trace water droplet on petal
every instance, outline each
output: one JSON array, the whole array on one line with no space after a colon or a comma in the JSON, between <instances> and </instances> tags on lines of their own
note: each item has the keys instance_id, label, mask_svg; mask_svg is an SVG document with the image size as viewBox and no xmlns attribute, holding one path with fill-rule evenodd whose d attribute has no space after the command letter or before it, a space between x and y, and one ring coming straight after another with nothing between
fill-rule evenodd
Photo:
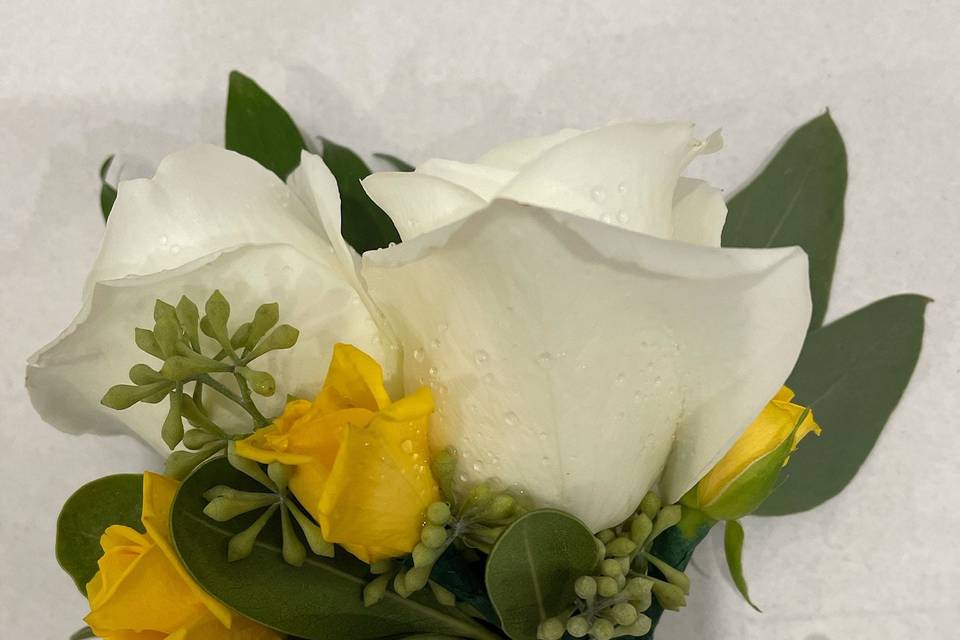
<instances>
[{"instance_id":1,"label":"water droplet on petal","mask_svg":"<svg viewBox=\"0 0 960 640\"><path fill-rule=\"evenodd\" d=\"M541 460L542 465L545 466L549 466L550 462L550 458L547 456L543 456Z\"/></svg>"},{"instance_id":2,"label":"water droplet on petal","mask_svg":"<svg viewBox=\"0 0 960 640\"><path fill-rule=\"evenodd\" d=\"M432 378L436 378L438 375L438 369L435 367L430 367L428 370L428 375Z\"/></svg>"},{"instance_id":3,"label":"water droplet on petal","mask_svg":"<svg viewBox=\"0 0 960 640\"><path fill-rule=\"evenodd\" d=\"M495 382L495 378L493 374L489 373L483 376L483 382L488 385L490 385L494 383Z\"/></svg>"},{"instance_id":4,"label":"water droplet on petal","mask_svg":"<svg viewBox=\"0 0 960 640\"><path fill-rule=\"evenodd\" d=\"M167 245L169 240L167 235L161 235L159 238L159 243L164 246Z\"/></svg>"},{"instance_id":5,"label":"water droplet on petal","mask_svg":"<svg viewBox=\"0 0 960 640\"><path fill-rule=\"evenodd\" d=\"M546 441L548 437L547 433L545 432L540 432L538 436L541 441Z\"/></svg>"},{"instance_id":6,"label":"water droplet on petal","mask_svg":"<svg viewBox=\"0 0 960 640\"><path fill-rule=\"evenodd\" d=\"M413 357L415 361L419 362L423 362L425 355L425 351L421 348L416 348L413 352Z\"/></svg>"},{"instance_id":7,"label":"water droplet on petal","mask_svg":"<svg viewBox=\"0 0 960 640\"><path fill-rule=\"evenodd\" d=\"M413 452L413 445L412 441L408 439L403 441L400 446L401 446L401 450L405 453L409 454Z\"/></svg>"},{"instance_id":8,"label":"water droplet on petal","mask_svg":"<svg viewBox=\"0 0 960 640\"><path fill-rule=\"evenodd\" d=\"M536 359L540 367L544 369L550 369L553 365L553 358L551 353L547 352L543 352L538 355Z\"/></svg>"},{"instance_id":9,"label":"water droplet on petal","mask_svg":"<svg viewBox=\"0 0 960 640\"><path fill-rule=\"evenodd\" d=\"M594 186L590 193L591 197L594 201L598 203L602 203L606 198L606 193L604 189L600 186Z\"/></svg>"},{"instance_id":10,"label":"water droplet on petal","mask_svg":"<svg viewBox=\"0 0 960 640\"><path fill-rule=\"evenodd\" d=\"M483 465L479 462L475 462L472 466L473 470L478 473L482 471L483 467Z\"/></svg>"},{"instance_id":11,"label":"water droplet on petal","mask_svg":"<svg viewBox=\"0 0 960 640\"><path fill-rule=\"evenodd\" d=\"M511 426L516 426L519 422L519 417L513 412L511 411L504 414L504 421L506 425Z\"/></svg>"},{"instance_id":12,"label":"water droplet on petal","mask_svg":"<svg viewBox=\"0 0 960 640\"><path fill-rule=\"evenodd\" d=\"M609 224L612 222L611 216L609 214L605 213L601 215L599 219L602 223Z\"/></svg>"},{"instance_id":13,"label":"water droplet on petal","mask_svg":"<svg viewBox=\"0 0 960 640\"><path fill-rule=\"evenodd\" d=\"M435 339L431 341L431 347L435 349L439 348L441 344L439 339Z\"/></svg>"},{"instance_id":14,"label":"water droplet on petal","mask_svg":"<svg viewBox=\"0 0 960 640\"><path fill-rule=\"evenodd\" d=\"M487 352L481 349L476 351L474 355L475 362L479 365L483 364L488 360L489 356Z\"/></svg>"},{"instance_id":15,"label":"water droplet on petal","mask_svg":"<svg viewBox=\"0 0 960 640\"><path fill-rule=\"evenodd\" d=\"M170 246L170 253L174 255L176 255L180 253L181 249L182 248L178 245L175 244Z\"/></svg>"},{"instance_id":16,"label":"water droplet on petal","mask_svg":"<svg viewBox=\"0 0 960 640\"><path fill-rule=\"evenodd\" d=\"M624 194L627 192L627 188L626 184L621 182L622 183L619 183L617 188L619 193Z\"/></svg>"},{"instance_id":17,"label":"water droplet on petal","mask_svg":"<svg viewBox=\"0 0 960 640\"><path fill-rule=\"evenodd\" d=\"M621 224L625 224L629 221L629 217L627 213L621 210L617 213L616 217L617 221Z\"/></svg>"},{"instance_id":18,"label":"water droplet on petal","mask_svg":"<svg viewBox=\"0 0 960 640\"><path fill-rule=\"evenodd\" d=\"M439 333L443 333L447 331L449 327L447 323L443 322L441 322L438 326L438 331Z\"/></svg>"},{"instance_id":19,"label":"water droplet on petal","mask_svg":"<svg viewBox=\"0 0 960 640\"><path fill-rule=\"evenodd\" d=\"M625 374L623 373L619 373L615 379L615 381L617 385L621 385L625 382L626 378Z\"/></svg>"}]
</instances>

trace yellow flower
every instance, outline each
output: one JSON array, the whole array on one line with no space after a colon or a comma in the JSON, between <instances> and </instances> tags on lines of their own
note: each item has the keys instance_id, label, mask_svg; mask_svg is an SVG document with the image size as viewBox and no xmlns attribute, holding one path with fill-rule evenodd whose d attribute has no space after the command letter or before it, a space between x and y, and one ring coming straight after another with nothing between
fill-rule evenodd
<instances>
[{"instance_id":1,"label":"yellow flower","mask_svg":"<svg viewBox=\"0 0 960 640\"><path fill-rule=\"evenodd\" d=\"M169 512L177 487L175 480L148 472L144 474L142 520L146 534L125 526L115 525L108 528L100 539L104 554L99 561L99 571L86 586L91 612L84 620L98 637L114 640L276 640L281 637L278 633L238 615L205 593L188 574L174 551L169 535Z\"/></svg>"},{"instance_id":2,"label":"yellow flower","mask_svg":"<svg viewBox=\"0 0 960 640\"><path fill-rule=\"evenodd\" d=\"M237 454L261 463L279 462L294 467L289 488L319 524L326 540L344 546L350 553L368 563L409 553L418 541L425 509L440 496L429 466L428 419L434 407L431 391L425 387L393 403L384 387L382 369L372 358L353 346L338 343L335 348L323 388L314 401L295 400L288 403L281 417L236 445Z\"/></svg>"},{"instance_id":3,"label":"yellow flower","mask_svg":"<svg viewBox=\"0 0 960 640\"><path fill-rule=\"evenodd\" d=\"M790 455L805 436L812 432L819 436L822 430L814 420L812 411L791 402L795 394L788 388L783 387L719 462L698 482L697 499L701 509L716 519L735 519L757 508L773 488L779 468L787 464Z\"/></svg>"}]
</instances>

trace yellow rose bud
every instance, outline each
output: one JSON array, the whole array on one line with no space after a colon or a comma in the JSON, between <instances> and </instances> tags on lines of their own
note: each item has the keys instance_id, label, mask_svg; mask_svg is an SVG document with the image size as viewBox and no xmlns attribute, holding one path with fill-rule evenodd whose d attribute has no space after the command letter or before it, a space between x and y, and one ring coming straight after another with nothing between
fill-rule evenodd
<instances>
[{"instance_id":1,"label":"yellow rose bud","mask_svg":"<svg viewBox=\"0 0 960 640\"><path fill-rule=\"evenodd\" d=\"M99 571L86 586L91 611L85 620L97 637L118 640L135 637L180 638L187 640L279 640L280 634L238 615L208 595L194 582L180 562L169 536L169 512L177 487L177 481L148 472L144 474L142 522L146 531L142 533L128 527L116 525L108 528L100 539L104 554L99 561Z\"/></svg>"},{"instance_id":2,"label":"yellow rose bud","mask_svg":"<svg viewBox=\"0 0 960 640\"><path fill-rule=\"evenodd\" d=\"M351 345L337 344L324 385L314 401L294 400L287 404L283 414L271 424L236 444L236 455L265 464L277 462L290 466L289 489L319 524L325 541L339 544L366 563L408 554L419 541L427 507L441 498L431 470L428 440L428 419L434 408L431 391L425 387L393 403L384 387L382 369L373 359Z\"/></svg>"},{"instance_id":3,"label":"yellow rose bud","mask_svg":"<svg viewBox=\"0 0 960 640\"><path fill-rule=\"evenodd\" d=\"M790 455L806 435L812 432L819 436L821 431L809 410L791 402L795 394L784 386L725 455L697 485L696 492L699 508L709 516L717 520L734 520L755 510L773 489L780 469L787 464Z\"/></svg>"}]
</instances>

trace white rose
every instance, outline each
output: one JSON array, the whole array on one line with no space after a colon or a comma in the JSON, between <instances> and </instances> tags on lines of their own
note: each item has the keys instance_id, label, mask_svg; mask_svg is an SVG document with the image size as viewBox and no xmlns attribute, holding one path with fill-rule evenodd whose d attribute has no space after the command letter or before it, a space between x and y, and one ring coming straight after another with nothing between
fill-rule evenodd
<instances>
[{"instance_id":1,"label":"white rose","mask_svg":"<svg viewBox=\"0 0 960 640\"><path fill-rule=\"evenodd\" d=\"M528 491L538 504L557 506L579 516L595 530L621 522L658 481L667 501L676 500L708 470L778 390L799 354L810 313L806 255L799 249L738 250L717 248L726 209L718 192L702 182L679 177L690 160L713 145L696 140L689 125L620 124L587 132L567 131L499 146L472 165L432 159L412 173L377 173L363 181L368 192L393 218L405 242L364 256L361 269L339 235L339 199L334 180L318 157L306 154L287 187L249 160L212 147L195 148L166 159L153 180L122 184L102 252L88 283L83 311L63 336L32 359L27 376L36 407L52 424L69 431L118 429L121 419L160 450L161 408L143 407L119 414L102 408L96 402L139 356L129 339L132 323L147 324L153 299L186 293L199 300L219 286L243 315L262 301L278 299L283 319L304 331L299 346L270 363L285 389L304 394L318 387L333 342L351 342L378 358L410 388L429 383L436 392L439 410L431 429L435 446L454 445L463 455L462 472L469 480L495 477ZM394 334L402 348L402 366L393 364Z\"/></svg>"}]
</instances>

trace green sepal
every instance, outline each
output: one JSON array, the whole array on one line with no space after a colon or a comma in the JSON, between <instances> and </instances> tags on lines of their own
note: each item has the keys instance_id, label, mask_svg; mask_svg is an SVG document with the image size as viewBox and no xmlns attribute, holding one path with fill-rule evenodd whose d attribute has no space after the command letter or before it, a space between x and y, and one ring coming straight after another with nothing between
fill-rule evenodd
<instances>
[{"instance_id":1,"label":"green sepal","mask_svg":"<svg viewBox=\"0 0 960 640\"><path fill-rule=\"evenodd\" d=\"M732 520L725 523L724 540L724 546L726 561L732 578L739 592L750 606L760 613L761 611L751 600L742 565L742 552L744 540L744 529L737 520Z\"/></svg>"},{"instance_id":2,"label":"green sepal","mask_svg":"<svg viewBox=\"0 0 960 640\"><path fill-rule=\"evenodd\" d=\"M701 504L699 508L712 519L729 521L738 519L756 510L760 505L775 490L782 469L793 448L795 433L810 414L808 409L803 411L790 434L776 448L754 461L739 475L720 491L718 495L711 503Z\"/></svg>"}]
</instances>

